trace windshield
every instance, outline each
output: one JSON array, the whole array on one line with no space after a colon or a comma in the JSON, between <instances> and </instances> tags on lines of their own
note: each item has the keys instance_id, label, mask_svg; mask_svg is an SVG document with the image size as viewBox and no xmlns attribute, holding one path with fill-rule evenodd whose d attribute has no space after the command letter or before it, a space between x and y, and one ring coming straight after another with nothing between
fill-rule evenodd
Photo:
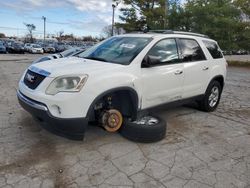
<instances>
[{"instance_id":1,"label":"windshield","mask_svg":"<svg viewBox=\"0 0 250 188\"><path fill-rule=\"evenodd\" d=\"M39 45L33 45L34 48L41 48L41 46Z\"/></svg>"},{"instance_id":2,"label":"windshield","mask_svg":"<svg viewBox=\"0 0 250 188\"><path fill-rule=\"evenodd\" d=\"M18 43L14 43L13 46L18 47L22 47L22 44Z\"/></svg>"},{"instance_id":3,"label":"windshield","mask_svg":"<svg viewBox=\"0 0 250 188\"><path fill-rule=\"evenodd\" d=\"M77 56L79 57L89 59L97 60L107 62L120 64L127 65L131 63L132 61L142 50L152 39L153 38L139 37L113 37L111 38L106 40L100 44L89 49L82 53Z\"/></svg>"}]
</instances>

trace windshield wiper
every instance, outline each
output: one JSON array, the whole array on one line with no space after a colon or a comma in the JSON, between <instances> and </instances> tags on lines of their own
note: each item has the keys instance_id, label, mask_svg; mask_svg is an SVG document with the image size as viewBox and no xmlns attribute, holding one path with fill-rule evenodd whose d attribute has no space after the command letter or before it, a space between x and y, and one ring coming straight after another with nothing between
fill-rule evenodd
<instances>
[{"instance_id":1,"label":"windshield wiper","mask_svg":"<svg viewBox=\"0 0 250 188\"><path fill-rule=\"evenodd\" d=\"M86 59L96 60L100 61L107 62L107 60L103 58L95 57L83 57Z\"/></svg>"}]
</instances>

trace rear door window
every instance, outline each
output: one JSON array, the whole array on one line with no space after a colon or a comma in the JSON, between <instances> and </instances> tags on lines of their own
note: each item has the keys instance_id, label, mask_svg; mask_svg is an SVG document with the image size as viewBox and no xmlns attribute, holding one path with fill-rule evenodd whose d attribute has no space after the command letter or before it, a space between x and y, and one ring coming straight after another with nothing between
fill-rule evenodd
<instances>
[{"instance_id":1,"label":"rear door window","mask_svg":"<svg viewBox=\"0 0 250 188\"><path fill-rule=\"evenodd\" d=\"M223 58L222 52L221 51L216 42L209 41L203 40L203 42L206 47L213 58L216 59Z\"/></svg>"},{"instance_id":2,"label":"rear door window","mask_svg":"<svg viewBox=\"0 0 250 188\"><path fill-rule=\"evenodd\" d=\"M206 60L206 58L200 46L196 40L190 39L181 39L183 38L179 39L179 46L181 50L181 56L182 62L188 62L199 61Z\"/></svg>"}]
</instances>

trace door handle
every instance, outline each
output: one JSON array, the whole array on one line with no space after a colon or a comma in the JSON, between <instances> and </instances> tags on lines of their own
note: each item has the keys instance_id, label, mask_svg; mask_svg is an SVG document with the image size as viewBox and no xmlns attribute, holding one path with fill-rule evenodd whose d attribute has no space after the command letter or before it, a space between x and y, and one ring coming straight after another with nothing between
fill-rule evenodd
<instances>
[{"instance_id":1,"label":"door handle","mask_svg":"<svg viewBox=\"0 0 250 188\"><path fill-rule=\"evenodd\" d=\"M175 75L179 75L183 73L183 71L181 70L177 70L175 73Z\"/></svg>"},{"instance_id":2,"label":"door handle","mask_svg":"<svg viewBox=\"0 0 250 188\"><path fill-rule=\"evenodd\" d=\"M209 67L203 67L202 71L203 69L204 71L209 69Z\"/></svg>"}]
</instances>

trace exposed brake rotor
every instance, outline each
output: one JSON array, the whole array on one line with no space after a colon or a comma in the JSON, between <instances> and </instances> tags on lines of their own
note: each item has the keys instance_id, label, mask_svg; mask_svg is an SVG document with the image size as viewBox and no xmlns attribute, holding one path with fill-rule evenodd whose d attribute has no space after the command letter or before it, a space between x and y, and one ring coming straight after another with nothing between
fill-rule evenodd
<instances>
[{"instance_id":1,"label":"exposed brake rotor","mask_svg":"<svg viewBox=\"0 0 250 188\"><path fill-rule=\"evenodd\" d=\"M115 132L120 129L121 125L122 127L123 119L122 115L118 110L114 109L110 109L110 110L105 111L103 115L102 116L102 124L106 131L107 130L109 132Z\"/></svg>"}]
</instances>

